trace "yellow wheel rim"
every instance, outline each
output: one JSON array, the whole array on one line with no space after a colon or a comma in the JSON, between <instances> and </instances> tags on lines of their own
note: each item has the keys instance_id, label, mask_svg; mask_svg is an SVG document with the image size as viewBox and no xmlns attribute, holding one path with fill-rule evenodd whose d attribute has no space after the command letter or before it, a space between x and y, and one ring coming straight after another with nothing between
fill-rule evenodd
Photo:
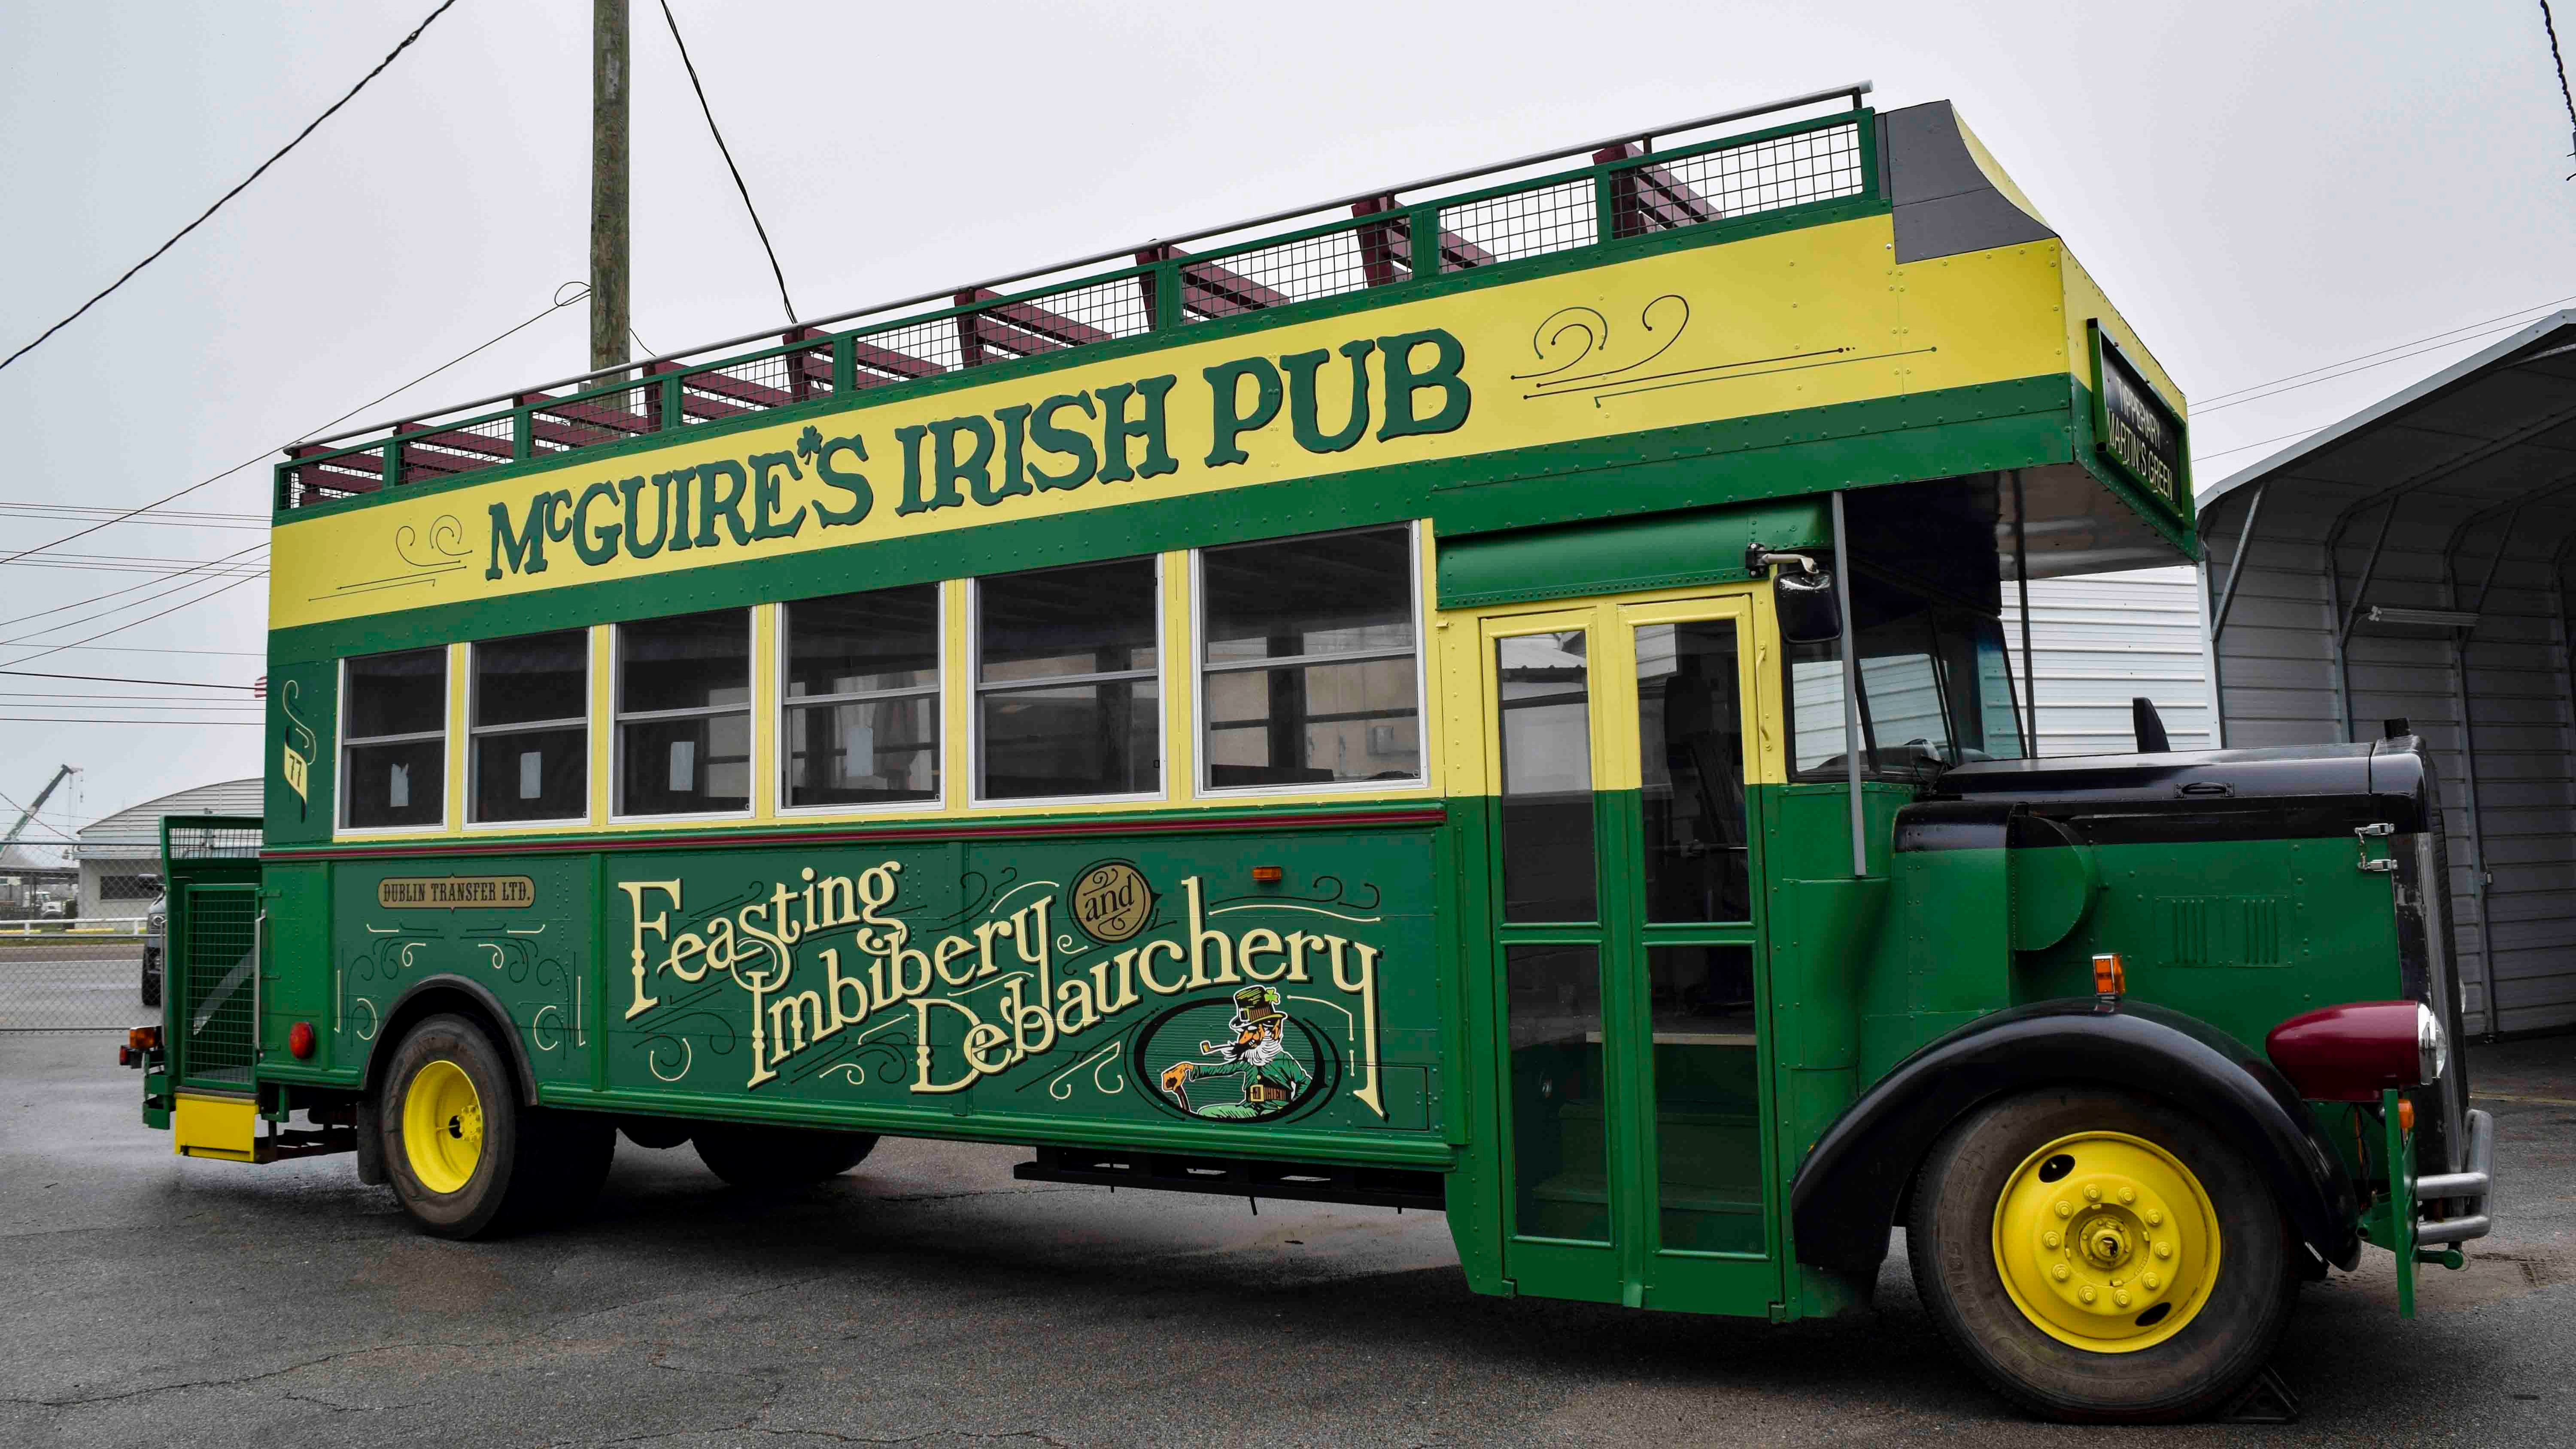
<instances>
[{"instance_id":1,"label":"yellow wheel rim","mask_svg":"<svg viewBox=\"0 0 2576 1449\"><path fill-rule=\"evenodd\" d=\"M2102 1353L2135 1352L2161 1343L2186 1327L2206 1302L2219 1272L2221 1243L2214 1206L2197 1178L2176 1158L2154 1144L2127 1134L2103 1132L2067 1135L2035 1150L2009 1176L1995 1208L1992 1245L1998 1274L2015 1305L2038 1329L2071 1346Z\"/></svg>"},{"instance_id":2,"label":"yellow wheel rim","mask_svg":"<svg viewBox=\"0 0 2576 1449\"><path fill-rule=\"evenodd\" d=\"M479 1096L469 1075L452 1060L430 1060L412 1077L404 1100L403 1133L407 1161L415 1177L430 1191L443 1195L460 1191L472 1177L482 1155L483 1119Z\"/></svg>"}]
</instances>

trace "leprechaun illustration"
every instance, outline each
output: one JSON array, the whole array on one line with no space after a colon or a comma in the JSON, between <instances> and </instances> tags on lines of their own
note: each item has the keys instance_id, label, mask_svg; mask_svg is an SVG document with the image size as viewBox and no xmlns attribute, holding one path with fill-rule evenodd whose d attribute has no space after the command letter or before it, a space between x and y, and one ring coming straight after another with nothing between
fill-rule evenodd
<instances>
[{"instance_id":1,"label":"leprechaun illustration","mask_svg":"<svg viewBox=\"0 0 2576 1449\"><path fill-rule=\"evenodd\" d=\"M1311 1072L1286 1051L1283 1038L1287 1017L1280 1008L1281 994L1275 987L1249 986L1234 993L1235 1011L1228 1025L1236 1037L1229 1043L1200 1042L1200 1055L1219 1058L1213 1063L1183 1061L1166 1068L1159 1079L1162 1089L1195 1116L1218 1119L1249 1120L1275 1115L1297 1099L1312 1084ZM1191 1106L1187 1084L1194 1079L1242 1078L1242 1100Z\"/></svg>"}]
</instances>

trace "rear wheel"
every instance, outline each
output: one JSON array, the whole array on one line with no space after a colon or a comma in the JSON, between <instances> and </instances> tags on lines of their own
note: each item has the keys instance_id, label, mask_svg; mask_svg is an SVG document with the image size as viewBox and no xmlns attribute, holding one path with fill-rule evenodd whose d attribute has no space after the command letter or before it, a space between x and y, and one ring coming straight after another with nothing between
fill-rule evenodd
<instances>
[{"instance_id":1,"label":"rear wheel","mask_svg":"<svg viewBox=\"0 0 2576 1449\"><path fill-rule=\"evenodd\" d=\"M460 1015L439 1015L423 1020L402 1039L387 1070L379 1118L387 1174L406 1212L420 1229L442 1237L469 1238L500 1234L571 1215L587 1205L603 1181L614 1147L614 1129L605 1118L522 1107L503 1056L480 1027Z\"/></svg>"},{"instance_id":2,"label":"rear wheel","mask_svg":"<svg viewBox=\"0 0 2576 1449\"><path fill-rule=\"evenodd\" d=\"M879 1138L874 1134L703 1122L695 1127L691 1138L703 1163L726 1183L739 1188L771 1189L809 1186L851 1170L871 1152Z\"/></svg>"},{"instance_id":3,"label":"rear wheel","mask_svg":"<svg viewBox=\"0 0 2576 1449\"><path fill-rule=\"evenodd\" d=\"M2270 1191L2245 1156L2197 1120L2149 1099L2112 1092L2068 1089L2015 1096L1975 1112L1935 1146L1917 1182L1908 1251L1919 1293L1953 1347L2007 1396L2053 1418L2107 1422L2169 1421L2203 1414L2231 1400L2268 1360L2296 1296L2287 1233Z\"/></svg>"}]
</instances>

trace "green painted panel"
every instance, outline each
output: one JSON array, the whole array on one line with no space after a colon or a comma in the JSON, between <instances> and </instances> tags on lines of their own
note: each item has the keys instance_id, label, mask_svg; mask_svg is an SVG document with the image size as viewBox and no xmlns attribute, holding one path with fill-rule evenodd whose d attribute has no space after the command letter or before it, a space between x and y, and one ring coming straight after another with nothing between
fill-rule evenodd
<instances>
[{"instance_id":1,"label":"green painted panel","mask_svg":"<svg viewBox=\"0 0 2576 1449\"><path fill-rule=\"evenodd\" d=\"M1742 558L1749 541L1780 548L1820 547L1830 542L1831 529L1826 507L1818 501L1801 500L1702 512L1666 514L1582 526L1479 535L1443 542L1438 563L1439 597L1443 607L1455 608L1669 588L1746 579Z\"/></svg>"},{"instance_id":2,"label":"green painted panel","mask_svg":"<svg viewBox=\"0 0 2576 1449\"><path fill-rule=\"evenodd\" d=\"M331 972L344 1005L334 1021L335 1059L354 1067L385 1041L380 1026L404 990L434 974L458 975L494 993L548 1102L612 1099L649 1110L936 1132L1025 1140L1170 1141L1207 1152L1284 1154L1339 1135L1402 1138L1412 1156L1443 1156L1443 1035L1429 831L1415 829L1165 839L1090 833L1055 840L943 841L633 853L593 856L496 855L335 863ZM318 981L318 962L302 954L279 969ZM1280 867L1279 885L1256 884L1254 866Z\"/></svg>"}]
</instances>

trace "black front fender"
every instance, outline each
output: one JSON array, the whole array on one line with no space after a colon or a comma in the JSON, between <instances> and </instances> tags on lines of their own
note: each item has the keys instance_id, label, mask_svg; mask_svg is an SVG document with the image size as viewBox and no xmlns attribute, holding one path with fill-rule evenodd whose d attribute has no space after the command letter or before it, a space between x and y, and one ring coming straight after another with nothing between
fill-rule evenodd
<instances>
[{"instance_id":1,"label":"black front fender","mask_svg":"<svg viewBox=\"0 0 2576 1449\"><path fill-rule=\"evenodd\" d=\"M1929 1150L1954 1121L1986 1101L2019 1090L2071 1085L2115 1087L2159 1098L2197 1116L2245 1152L2270 1186L2293 1231L2325 1261L2350 1270L2358 1260L2357 1199L2352 1181L2321 1136L2305 1105L2274 1067L2227 1034L2182 1013L2139 1003L2103 1010L2089 997L2035 1003L1982 1017L1929 1044L1899 1064L1837 1118L1799 1168L1790 1197L1797 1259L1839 1271L1873 1271L1885 1256L1889 1232L1909 1183Z\"/></svg>"}]
</instances>

